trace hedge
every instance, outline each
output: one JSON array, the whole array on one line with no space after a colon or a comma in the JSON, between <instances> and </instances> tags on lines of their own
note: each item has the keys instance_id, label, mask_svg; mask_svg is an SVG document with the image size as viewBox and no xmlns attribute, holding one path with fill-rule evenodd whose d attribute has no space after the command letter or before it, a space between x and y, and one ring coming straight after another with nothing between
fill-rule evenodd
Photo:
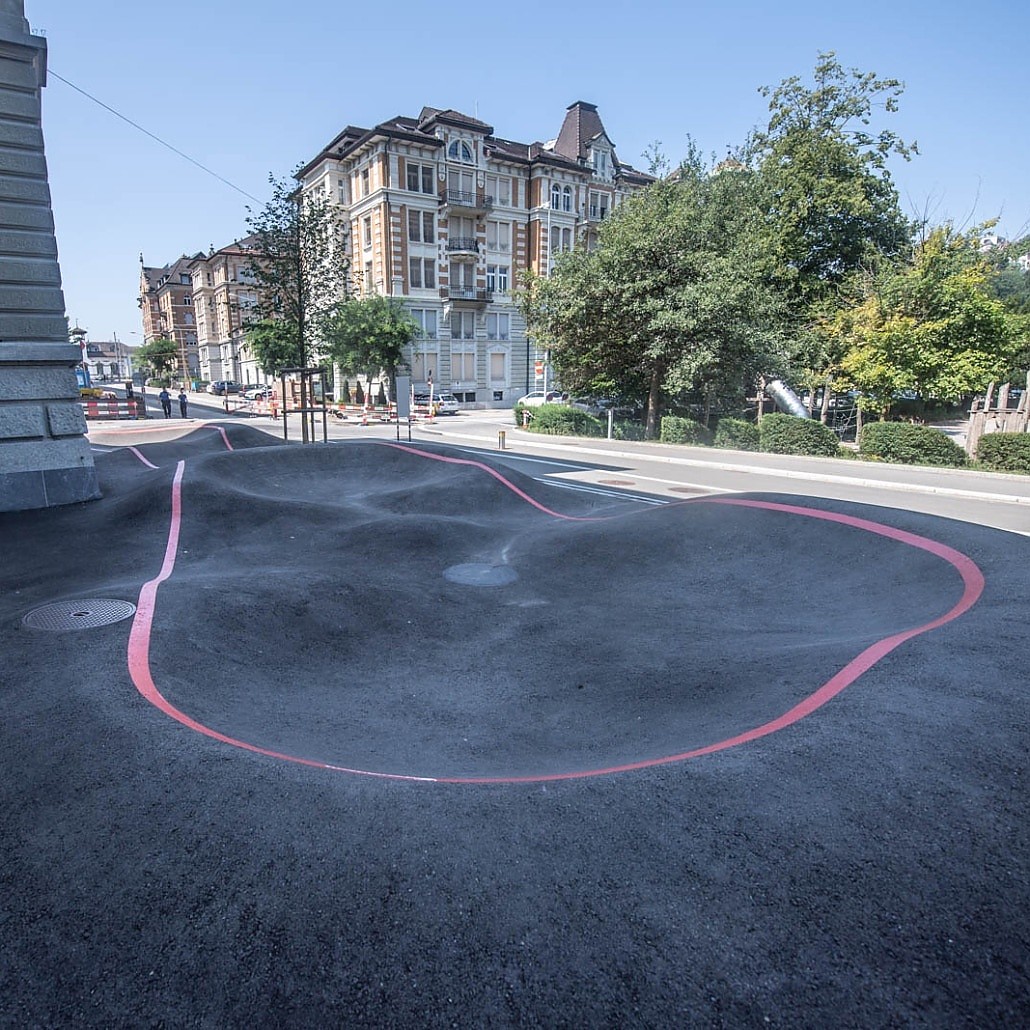
<instances>
[{"instance_id":1,"label":"hedge","mask_svg":"<svg viewBox=\"0 0 1030 1030\"><path fill-rule=\"evenodd\" d=\"M660 441L666 443L710 445L712 441L712 433L708 428L691 419L672 415L666 415L661 418Z\"/></svg>"},{"instance_id":2,"label":"hedge","mask_svg":"<svg viewBox=\"0 0 1030 1030\"><path fill-rule=\"evenodd\" d=\"M562 404L543 404L533 409L529 429L534 432L552 435L570 435L594 437L604 436L605 430L600 421L582 410Z\"/></svg>"},{"instance_id":3,"label":"hedge","mask_svg":"<svg viewBox=\"0 0 1030 1030\"><path fill-rule=\"evenodd\" d=\"M740 419L730 418L721 418L717 425L714 438L714 447L750 451L758 451L760 446L760 432L756 424Z\"/></svg>"},{"instance_id":4,"label":"hedge","mask_svg":"<svg viewBox=\"0 0 1030 1030\"><path fill-rule=\"evenodd\" d=\"M878 422L866 425L862 431L859 447L861 455L895 463L950 467L960 467L967 464L967 458L964 450L941 431L931 426L897 422Z\"/></svg>"},{"instance_id":5,"label":"hedge","mask_svg":"<svg viewBox=\"0 0 1030 1030\"><path fill-rule=\"evenodd\" d=\"M772 413L763 417L759 426L760 451L784 454L837 456L840 450L838 437L831 429L817 421L780 413Z\"/></svg>"},{"instance_id":6,"label":"hedge","mask_svg":"<svg viewBox=\"0 0 1030 1030\"><path fill-rule=\"evenodd\" d=\"M990 471L1030 474L1030 432L997 432L983 435L978 443L976 453L977 461Z\"/></svg>"}]
</instances>

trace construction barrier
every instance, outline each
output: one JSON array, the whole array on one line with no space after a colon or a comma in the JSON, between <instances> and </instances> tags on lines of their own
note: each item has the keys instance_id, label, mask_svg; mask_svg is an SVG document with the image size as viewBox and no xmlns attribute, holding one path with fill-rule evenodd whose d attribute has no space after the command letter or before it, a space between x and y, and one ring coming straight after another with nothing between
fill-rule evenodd
<instances>
[{"instance_id":1,"label":"construction barrier","mask_svg":"<svg viewBox=\"0 0 1030 1030\"><path fill-rule=\"evenodd\" d=\"M127 400L112 398L89 398L82 401L82 408L86 419L100 420L135 419L143 417L142 403L136 399Z\"/></svg>"},{"instance_id":2,"label":"construction barrier","mask_svg":"<svg viewBox=\"0 0 1030 1030\"><path fill-rule=\"evenodd\" d=\"M391 423L397 420L397 413L396 406L392 404L385 406L366 406L338 403L331 410L335 418L357 424L366 425L374 422Z\"/></svg>"}]
</instances>

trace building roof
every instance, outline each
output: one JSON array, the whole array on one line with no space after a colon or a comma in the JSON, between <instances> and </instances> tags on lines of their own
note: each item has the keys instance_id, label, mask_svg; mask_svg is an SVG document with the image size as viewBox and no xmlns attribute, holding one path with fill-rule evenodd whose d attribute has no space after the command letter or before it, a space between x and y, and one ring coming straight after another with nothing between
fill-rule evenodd
<instances>
[{"instance_id":1,"label":"building roof","mask_svg":"<svg viewBox=\"0 0 1030 1030\"><path fill-rule=\"evenodd\" d=\"M581 101L577 101L569 106L562 126L553 148L555 152L572 159L580 161L586 160L590 143L602 136L607 136L606 132L597 111L596 105Z\"/></svg>"}]
</instances>

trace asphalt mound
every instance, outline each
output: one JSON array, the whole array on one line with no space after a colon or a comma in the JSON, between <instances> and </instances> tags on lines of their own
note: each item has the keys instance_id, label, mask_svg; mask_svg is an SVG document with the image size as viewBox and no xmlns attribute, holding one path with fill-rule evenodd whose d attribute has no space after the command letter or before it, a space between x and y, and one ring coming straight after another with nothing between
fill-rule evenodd
<instances>
[{"instance_id":1,"label":"asphalt mound","mask_svg":"<svg viewBox=\"0 0 1030 1030\"><path fill-rule=\"evenodd\" d=\"M656 759L706 746L776 718L809 695L865 648L886 636L927 623L948 611L963 593L955 568L932 554L860 529L793 514L696 501L653 508L551 488L512 472L418 448L349 443L315 447L263 447L188 461L182 484L182 527L174 572L159 590L150 654L153 679L170 704L211 730L264 749L363 771L430 777L506 777L556 775Z\"/></svg>"}]
</instances>

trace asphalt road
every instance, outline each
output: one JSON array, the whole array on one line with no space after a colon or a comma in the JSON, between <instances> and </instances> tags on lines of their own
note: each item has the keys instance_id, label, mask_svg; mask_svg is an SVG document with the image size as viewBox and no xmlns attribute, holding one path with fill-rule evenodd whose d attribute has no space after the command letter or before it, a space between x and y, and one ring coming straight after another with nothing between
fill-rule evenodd
<instances>
[{"instance_id":1,"label":"asphalt road","mask_svg":"<svg viewBox=\"0 0 1030 1030\"><path fill-rule=\"evenodd\" d=\"M173 423L94 428L102 501L43 513L0 514L4 718L0 731L0 1021L9 1026L844 1026L1020 1026L1028 1008L1026 756L1026 537L956 519L784 491L652 495L610 484L544 482L514 457L426 440L357 439L351 426L330 447L279 446L257 422ZM25 617L60 599L86 618L99 597L136 603L132 619L64 632L27 628ZM590 472L598 479L631 479L626 459L609 457Z\"/></svg>"}]
</instances>

